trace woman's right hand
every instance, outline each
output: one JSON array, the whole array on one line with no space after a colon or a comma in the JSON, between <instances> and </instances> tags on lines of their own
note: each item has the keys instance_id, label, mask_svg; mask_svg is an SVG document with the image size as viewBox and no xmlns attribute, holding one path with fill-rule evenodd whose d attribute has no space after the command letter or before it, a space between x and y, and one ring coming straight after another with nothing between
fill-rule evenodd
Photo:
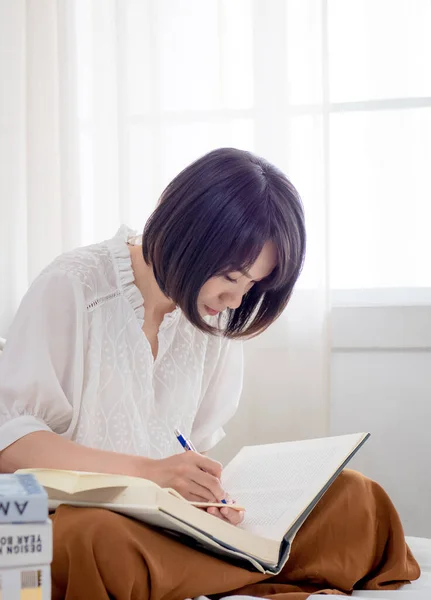
<instances>
[{"instance_id":1,"label":"woman's right hand","mask_svg":"<svg viewBox=\"0 0 431 600\"><path fill-rule=\"evenodd\" d=\"M195 502L219 502L226 497L220 483L222 468L220 463L208 457L193 451L183 452L164 459L153 460L148 468L148 472L145 476L164 488L170 487L176 490L186 499Z\"/></svg>"}]
</instances>

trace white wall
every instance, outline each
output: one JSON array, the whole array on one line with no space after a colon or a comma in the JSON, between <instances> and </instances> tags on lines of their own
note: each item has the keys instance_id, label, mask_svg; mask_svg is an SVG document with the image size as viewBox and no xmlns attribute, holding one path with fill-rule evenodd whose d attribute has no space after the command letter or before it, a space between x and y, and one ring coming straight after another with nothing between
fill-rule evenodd
<instances>
[{"instance_id":1,"label":"white wall","mask_svg":"<svg viewBox=\"0 0 431 600\"><path fill-rule=\"evenodd\" d=\"M370 307L358 308L348 307L335 309L333 317L331 420L330 431L334 433L357 430L371 431L371 438L353 461L351 465L381 483L388 492L400 513L407 534L431 537L431 402L431 306L418 306Z\"/></svg>"},{"instance_id":2,"label":"white wall","mask_svg":"<svg viewBox=\"0 0 431 600\"><path fill-rule=\"evenodd\" d=\"M387 490L400 513L407 535L431 536L431 307L402 307L384 308L374 307L334 309L332 321L331 395L329 433L334 434L368 430L373 435L350 465L378 481ZM212 454L224 463L244 444L313 437L299 407L301 401L290 388L285 369L288 352L279 348L269 349L251 349L246 352L245 386L239 411L227 428L227 437ZM263 357L269 367L257 378L256 372Z\"/></svg>"},{"instance_id":3,"label":"white wall","mask_svg":"<svg viewBox=\"0 0 431 600\"><path fill-rule=\"evenodd\" d=\"M331 432L336 434L348 431L370 431L371 437L352 462L352 466L379 482L388 492L400 514L407 534L411 535L431 537L431 434L431 352L421 351L344 351L334 353L332 363L332 377L333 387L331 413Z\"/></svg>"}]
</instances>

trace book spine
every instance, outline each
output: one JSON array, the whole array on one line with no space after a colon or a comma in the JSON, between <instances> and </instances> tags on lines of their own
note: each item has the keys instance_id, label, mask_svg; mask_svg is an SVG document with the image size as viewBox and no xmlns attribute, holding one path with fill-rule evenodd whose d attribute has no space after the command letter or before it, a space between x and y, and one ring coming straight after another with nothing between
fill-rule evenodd
<instances>
[{"instance_id":1,"label":"book spine","mask_svg":"<svg viewBox=\"0 0 431 600\"><path fill-rule=\"evenodd\" d=\"M15 567L38 565L51 563L52 557L52 524L49 519L42 523L4 524L0 525L0 569Z\"/></svg>"},{"instance_id":2,"label":"book spine","mask_svg":"<svg viewBox=\"0 0 431 600\"><path fill-rule=\"evenodd\" d=\"M35 565L31 567L26 567L6 569L0 569L0 598L7 600L51 600L51 577L49 565Z\"/></svg>"},{"instance_id":3,"label":"book spine","mask_svg":"<svg viewBox=\"0 0 431 600\"><path fill-rule=\"evenodd\" d=\"M7 523L16 523L45 522L48 517L48 504L47 497L42 495L16 496L0 496L0 524Z\"/></svg>"}]
</instances>

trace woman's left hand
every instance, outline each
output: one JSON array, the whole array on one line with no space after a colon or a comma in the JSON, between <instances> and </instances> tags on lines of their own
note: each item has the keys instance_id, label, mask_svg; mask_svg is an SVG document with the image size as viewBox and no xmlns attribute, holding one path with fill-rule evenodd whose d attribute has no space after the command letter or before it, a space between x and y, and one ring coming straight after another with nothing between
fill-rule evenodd
<instances>
[{"instance_id":1,"label":"woman's left hand","mask_svg":"<svg viewBox=\"0 0 431 600\"><path fill-rule=\"evenodd\" d=\"M220 508L216 507L210 507L206 509L208 513L221 519L233 525L237 526L243 521L244 517L244 511L240 511L230 508L228 503L225 507Z\"/></svg>"}]
</instances>

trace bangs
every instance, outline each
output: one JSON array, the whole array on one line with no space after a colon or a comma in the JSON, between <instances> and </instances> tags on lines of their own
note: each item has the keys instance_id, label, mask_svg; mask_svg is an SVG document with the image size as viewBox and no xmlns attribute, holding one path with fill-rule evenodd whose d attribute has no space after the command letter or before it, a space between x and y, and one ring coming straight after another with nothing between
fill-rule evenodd
<instances>
[{"instance_id":1,"label":"bangs","mask_svg":"<svg viewBox=\"0 0 431 600\"><path fill-rule=\"evenodd\" d=\"M277 254L276 265L273 270L267 277L256 283L262 291L275 290L281 290L289 284L302 268L304 258L303 253L303 247L302 232L292 228L288 231L274 223L272 228L268 226L266 232L262 230L255 231L252 238L240 235L230 253L232 260L217 273L217 275L225 275L231 272L239 272L246 275L257 259L266 243L273 242Z\"/></svg>"},{"instance_id":2,"label":"bangs","mask_svg":"<svg viewBox=\"0 0 431 600\"><path fill-rule=\"evenodd\" d=\"M216 274L218 276L227 274L231 272L240 272L245 275L256 261L268 239L267 235L261 235L260 232L255 232L251 237L248 233L242 236L240 231L236 239L228 250L227 254L228 260L226 264L222 265Z\"/></svg>"}]
</instances>

